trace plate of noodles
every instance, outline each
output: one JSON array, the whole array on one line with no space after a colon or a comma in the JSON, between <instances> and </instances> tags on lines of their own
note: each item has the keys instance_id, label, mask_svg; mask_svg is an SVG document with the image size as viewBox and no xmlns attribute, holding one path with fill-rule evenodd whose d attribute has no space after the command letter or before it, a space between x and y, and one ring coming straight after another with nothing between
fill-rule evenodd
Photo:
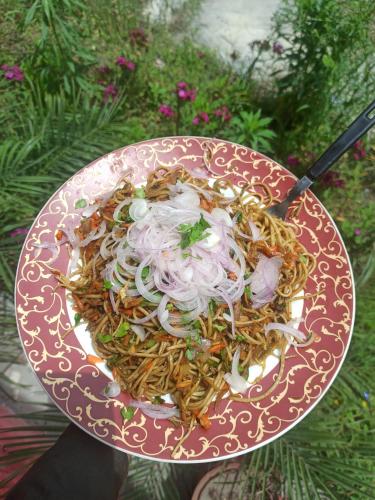
<instances>
[{"instance_id":1,"label":"plate of noodles","mask_svg":"<svg viewBox=\"0 0 375 500\"><path fill-rule=\"evenodd\" d=\"M212 461L237 456L268 443L292 428L310 412L329 388L343 363L351 338L355 303L352 271L344 244L330 215L310 190L292 205L286 222L268 215L265 208L280 200L295 182L295 177L286 169L265 156L246 147L216 139L193 137L173 137L150 140L123 148L99 158L73 176L46 203L29 231L20 257L16 283L16 315L20 336L27 358L49 396L72 421L94 437L125 452L154 460L186 462Z\"/></svg>"}]
</instances>

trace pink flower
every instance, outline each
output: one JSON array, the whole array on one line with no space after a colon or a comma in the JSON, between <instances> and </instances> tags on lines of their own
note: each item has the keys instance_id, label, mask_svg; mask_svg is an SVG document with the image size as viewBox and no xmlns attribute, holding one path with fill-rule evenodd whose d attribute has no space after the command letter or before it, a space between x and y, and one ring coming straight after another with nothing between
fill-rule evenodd
<instances>
[{"instance_id":1,"label":"pink flower","mask_svg":"<svg viewBox=\"0 0 375 500\"><path fill-rule=\"evenodd\" d=\"M132 45L147 46L148 44L148 38L143 29L141 28L134 28L136 29L132 29L129 33L130 41Z\"/></svg>"},{"instance_id":2,"label":"pink flower","mask_svg":"<svg viewBox=\"0 0 375 500\"><path fill-rule=\"evenodd\" d=\"M116 60L116 64L120 66L122 66L126 65L127 60L126 59L124 56L118 56Z\"/></svg>"},{"instance_id":3,"label":"pink flower","mask_svg":"<svg viewBox=\"0 0 375 500\"><path fill-rule=\"evenodd\" d=\"M353 156L354 160L358 161L366 157L366 150L364 146L364 144L362 140L358 140L353 146L354 151Z\"/></svg>"},{"instance_id":4,"label":"pink flower","mask_svg":"<svg viewBox=\"0 0 375 500\"><path fill-rule=\"evenodd\" d=\"M97 69L97 71L101 74L108 74L110 72L110 68L106 65L102 66L99 66Z\"/></svg>"},{"instance_id":5,"label":"pink flower","mask_svg":"<svg viewBox=\"0 0 375 500\"><path fill-rule=\"evenodd\" d=\"M332 187L343 188L345 187L345 182L344 180L340 178L340 174L336 171L330 171L325 174L324 174L322 178L322 182L328 186Z\"/></svg>"},{"instance_id":6,"label":"pink flower","mask_svg":"<svg viewBox=\"0 0 375 500\"><path fill-rule=\"evenodd\" d=\"M209 117L207 113L205 112L200 112L199 114L194 117L192 121L193 125L197 125L202 121L206 123L210 122L209 121Z\"/></svg>"},{"instance_id":7,"label":"pink flower","mask_svg":"<svg viewBox=\"0 0 375 500\"><path fill-rule=\"evenodd\" d=\"M196 97L196 90L194 89L188 89L188 86L186 82L178 82L176 91L179 98L184 101L194 101Z\"/></svg>"},{"instance_id":8,"label":"pink flower","mask_svg":"<svg viewBox=\"0 0 375 500\"><path fill-rule=\"evenodd\" d=\"M129 60L128 60L123 56L118 56L115 63L121 67L127 68L130 71L134 71L135 69L135 63Z\"/></svg>"},{"instance_id":9,"label":"pink flower","mask_svg":"<svg viewBox=\"0 0 375 500\"><path fill-rule=\"evenodd\" d=\"M16 237L20 235L26 235L28 233L29 229L30 228L18 228L10 232L10 237Z\"/></svg>"},{"instance_id":10,"label":"pink flower","mask_svg":"<svg viewBox=\"0 0 375 500\"><path fill-rule=\"evenodd\" d=\"M205 112L201 112L200 115L201 119L206 123L210 122L209 121L209 117L207 113Z\"/></svg>"},{"instance_id":11,"label":"pink flower","mask_svg":"<svg viewBox=\"0 0 375 500\"><path fill-rule=\"evenodd\" d=\"M1 66L1 68L4 73L3 77L9 80L22 81L24 78L24 74L20 67L16 65L12 66L9 66L5 64Z\"/></svg>"},{"instance_id":12,"label":"pink flower","mask_svg":"<svg viewBox=\"0 0 375 500\"><path fill-rule=\"evenodd\" d=\"M287 159L287 164L292 167L295 167L300 165L300 160L297 156L291 155L289 155Z\"/></svg>"},{"instance_id":13,"label":"pink flower","mask_svg":"<svg viewBox=\"0 0 375 500\"><path fill-rule=\"evenodd\" d=\"M110 96L111 97L114 99L117 95L118 94L118 90L115 84L109 84L108 86L104 88L103 92L104 96L104 102L107 102Z\"/></svg>"},{"instance_id":14,"label":"pink flower","mask_svg":"<svg viewBox=\"0 0 375 500\"><path fill-rule=\"evenodd\" d=\"M230 121L232 117L232 115L227 107L228 106L223 106L219 108L218 108L214 111L214 115L218 117L221 117L224 122L226 121Z\"/></svg>"},{"instance_id":15,"label":"pink flower","mask_svg":"<svg viewBox=\"0 0 375 500\"><path fill-rule=\"evenodd\" d=\"M169 118L173 116L174 115L174 111L173 111L172 107L168 106L169 105L162 104L159 108L159 112L165 116L165 117Z\"/></svg>"},{"instance_id":16,"label":"pink flower","mask_svg":"<svg viewBox=\"0 0 375 500\"><path fill-rule=\"evenodd\" d=\"M185 90L181 89L179 90L178 91L178 95L181 100L187 100L188 92Z\"/></svg>"},{"instance_id":17,"label":"pink flower","mask_svg":"<svg viewBox=\"0 0 375 500\"><path fill-rule=\"evenodd\" d=\"M361 234L361 230L360 228L356 228L354 231L354 233L356 236L360 236Z\"/></svg>"}]
</instances>

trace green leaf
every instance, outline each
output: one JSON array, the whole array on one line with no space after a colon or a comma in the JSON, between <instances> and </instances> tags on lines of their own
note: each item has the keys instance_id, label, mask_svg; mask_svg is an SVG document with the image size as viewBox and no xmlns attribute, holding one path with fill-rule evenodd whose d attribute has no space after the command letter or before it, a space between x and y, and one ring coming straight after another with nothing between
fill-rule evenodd
<instances>
[{"instance_id":1,"label":"green leaf","mask_svg":"<svg viewBox=\"0 0 375 500\"><path fill-rule=\"evenodd\" d=\"M135 191L135 197L140 198L144 198L146 197L145 192L143 188L136 188Z\"/></svg>"},{"instance_id":2,"label":"green leaf","mask_svg":"<svg viewBox=\"0 0 375 500\"><path fill-rule=\"evenodd\" d=\"M74 327L76 327L79 323L81 319L81 315L79 313L75 313L74 318Z\"/></svg>"},{"instance_id":3,"label":"green leaf","mask_svg":"<svg viewBox=\"0 0 375 500\"><path fill-rule=\"evenodd\" d=\"M103 290L109 290L111 289L113 285L112 284L109 280L104 280L103 283Z\"/></svg>"},{"instance_id":4,"label":"green leaf","mask_svg":"<svg viewBox=\"0 0 375 500\"><path fill-rule=\"evenodd\" d=\"M243 213L241 211L237 211L234 217L237 221L237 222L241 223L243 219Z\"/></svg>"},{"instance_id":5,"label":"green leaf","mask_svg":"<svg viewBox=\"0 0 375 500\"><path fill-rule=\"evenodd\" d=\"M114 334L115 337L117 338L121 338L128 334L130 328L130 324L127 322L122 322L119 326Z\"/></svg>"},{"instance_id":6,"label":"green leaf","mask_svg":"<svg viewBox=\"0 0 375 500\"><path fill-rule=\"evenodd\" d=\"M304 255L300 255L299 260L306 265L308 262L308 260L306 256Z\"/></svg>"},{"instance_id":7,"label":"green leaf","mask_svg":"<svg viewBox=\"0 0 375 500\"><path fill-rule=\"evenodd\" d=\"M148 266L144 267L141 273L141 276L142 280L145 280L148 276L150 272L150 268L151 267Z\"/></svg>"},{"instance_id":8,"label":"green leaf","mask_svg":"<svg viewBox=\"0 0 375 500\"><path fill-rule=\"evenodd\" d=\"M253 296L250 286L245 286L244 291L248 299L251 300L253 299Z\"/></svg>"},{"instance_id":9,"label":"green leaf","mask_svg":"<svg viewBox=\"0 0 375 500\"><path fill-rule=\"evenodd\" d=\"M99 334L101 333L97 334L97 340L98 340L102 343L107 343L113 341L113 339L112 335L108 334Z\"/></svg>"},{"instance_id":10,"label":"green leaf","mask_svg":"<svg viewBox=\"0 0 375 500\"><path fill-rule=\"evenodd\" d=\"M179 232L181 233L181 237L180 248L184 249L203 239L207 236L205 232L206 229L211 227L209 223L205 220L202 214L201 215L200 220L193 225L187 224L181 224L179 227Z\"/></svg>"},{"instance_id":11,"label":"green leaf","mask_svg":"<svg viewBox=\"0 0 375 500\"><path fill-rule=\"evenodd\" d=\"M157 344L157 342L153 339L151 339L147 341L145 345L147 349L151 348Z\"/></svg>"},{"instance_id":12,"label":"green leaf","mask_svg":"<svg viewBox=\"0 0 375 500\"><path fill-rule=\"evenodd\" d=\"M217 308L217 304L215 300L214 299L210 299L208 306L210 316L214 316Z\"/></svg>"},{"instance_id":13,"label":"green leaf","mask_svg":"<svg viewBox=\"0 0 375 500\"><path fill-rule=\"evenodd\" d=\"M84 208L88 205L87 204L86 200L82 199L78 199L80 200L77 200L75 204L75 208L80 209L80 208Z\"/></svg>"},{"instance_id":14,"label":"green leaf","mask_svg":"<svg viewBox=\"0 0 375 500\"><path fill-rule=\"evenodd\" d=\"M135 412L135 408L131 407L123 407L120 412L122 417L123 417L123 420L129 420L133 417Z\"/></svg>"},{"instance_id":15,"label":"green leaf","mask_svg":"<svg viewBox=\"0 0 375 500\"><path fill-rule=\"evenodd\" d=\"M187 348L185 353L186 357L189 361L191 361L195 358L195 354L196 354L194 350L189 348Z\"/></svg>"},{"instance_id":16,"label":"green leaf","mask_svg":"<svg viewBox=\"0 0 375 500\"><path fill-rule=\"evenodd\" d=\"M245 341L246 340L244 336L239 334L236 335L236 340L239 342Z\"/></svg>"},{"instance_id":17,"label":"green leaf","mask_svg":"<svg viewBox=\"0 0 375 500\"><path fill-rule=\"evenodd\" d=\"M217 330L217 331L221 332L227 329L227 326L226 325L222 325L215 323L213 325L213 329Z\"/></svg>"}]
</instances>

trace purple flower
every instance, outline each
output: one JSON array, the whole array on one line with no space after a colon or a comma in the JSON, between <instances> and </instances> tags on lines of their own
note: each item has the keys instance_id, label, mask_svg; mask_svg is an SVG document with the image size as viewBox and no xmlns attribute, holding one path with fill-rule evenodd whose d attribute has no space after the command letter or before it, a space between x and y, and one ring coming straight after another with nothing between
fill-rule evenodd
<instances>
[{"instance_id":1,"label":"purple flower","mask_svg":"<svg viewBox=\"0 0 375 500\"><path fill-rule=\"evenodd\" d=\"M184 101L194 101L196 97L196 90L194 89L188 89L188 86L186 82L178 82L176 91L179 98L180 99Z\"/></svg>"},{"instance_id":2,"label":"purple flower","mask_svg":"<svg viewBox=\"0 0 375 500\"><path fill-rule=\"evenodd\" d=\"M275 53L280 55L281 54L284 52L284 48L282 44L279 42L277 41L273 43L272 47L272 51Z\"/></svg>"},{"instance_id":3,"label":"purple flower","mask_svg":"<svg viewBox=\"0 0 375 500\"><path fill-rule=\"evenodd\" d=\"M26 235L28 233L29 229L30 228L18 228L10 232L10 237L16 237L20 235Z\"/></svg>"},{"instance_id":4,"label":"purple flower","mask_svg":"<svg viewBox=\"0 0 375 500\"><path fill-rule=\"evenodd\" d=\"M207 113L205 112L201 112L200 115L201 119L206 123L210 122L209 121L209 117Z\"/></svg>"},{"instance_id":5,"label":"purple flower","mask_svg":"<svg viewBox=\"0 0 375 500\"><path fill-rule=\"evenodd\" d=\"M293 155L289 155L287 158L287 164L292 167L296 167L300 165L300 160L297 156Z\"/></svg>"},{"instance_id":6,"label":"purple flower","mask_svg":"<svg viewBox=\"0 0 375 500\"><path fill-rule=\"evenodd\" d=\"M24 74L20 67L16 65L12 66L9 66L5 64L1 66L1 68L4 73L3 77L9 80L22 81L24 78Z\"/></svg>"},{"instance_id":7,"label":"purple flower","mask_svg":"<svg viewBox=\"0 0 375 500\"><path fill-rule=\"evenodd\" d=\"M130 71L134 71L135 67L135 63L127 59L123 56L118 56L116 60L116 64L121 67L127 68Z\"/></svg>"},{"instance_id":8,"label":"purple flower","mask_svg":"<svg viewBox=\"0 0 375 500\"><path fill-rule=\"evenodd\" d=\"M132 45L139 45L144 47L148 45L148 38L145 32L142 28L135 28L130 31L129 34L130 41Z\"/></svg>"},{"instance_id":9,"label":"purple flower","mask_svg":"<svg viewBox=\"0 0 375 500\"><path fill-rule=\"evenodd\" d=\"M165 117L169 118L173 116L174 115L174 111L173 111L172 107L168 106L169 105L162 104L159 108L159 112L165 116Z\"/></svg>"},{"instance_id":10,"label":"purple flower","mask_svg":"<svg viewBox=\"0 0 375 500\"><path fill-rule=\"evenodd\" d=\"M113 99L117 96L118 92L118 90L114 83L113 85L112 83L105 87L103 91L104 97L104 102L107 102L110 97L114 98Z\"/></svg>"},{"instance_id":11,"label":"purple flower","mask_svg":"<svg viewBox=\"0 0 375 500\"><path fill-rule=\"evenodd\" d=\"M360 228L356 228L354 231L354 233L356 236L360 236L361 234L361 230Z\"/></svg>"},{"instance_id":12,"label":"purple flower","mask_svg":"<svg viewBox=\"0 0 375 500\"><path fill-rule=\"evenodd\" d=\"M110 68L106 65L102 65L104 66L99 66L97 69L97 71L101 74L108 74L110 72Z\"/></svg>"},{"instance_id":13,"label":"purple flower","mask_svg":"<svg viewBox=\"0 0 375 500\"><path fill-rule=\"evenodd\" d=\"M330 171L328 172L322 176L322 182L326 185L331 187L344 188L345 186L345 182L344 180L340 178L340 174L336 171Z\"/></svg>"},{"instance_id":14,"label":"purple flower","mask_svg":"<svg viewBox=\"0 0 375 500\"><path fill-rule=\"evenodd\" d=\"M369 401L370 396L369 391L365 391L363 394L365 400L368 401Z\"/></svg>"},{"instance_id":15,"label":"purple flower","mask_svg":"<svg viewBox=\"0 0 375 500\"><path fill-rule=\"evenodd\" d=\"M205 112L200 112L193 118L192 122L194 125L198 125L201 121L205 123L208 123L209 121L209 115Z\"/></svg>"},{"instance_id":16,"label":"purple flower","mask_svg":"<svg viewBox=\"0 0 375 500\"><path fill-rule=\"evenodd\" d=\"M219 108L218 108L214 111L214 115L218 117L221 117L224 122L226 121L230 121L232 117L232 115L227 107L228 106L223 106Z\"/></svg>"}]
</instances>

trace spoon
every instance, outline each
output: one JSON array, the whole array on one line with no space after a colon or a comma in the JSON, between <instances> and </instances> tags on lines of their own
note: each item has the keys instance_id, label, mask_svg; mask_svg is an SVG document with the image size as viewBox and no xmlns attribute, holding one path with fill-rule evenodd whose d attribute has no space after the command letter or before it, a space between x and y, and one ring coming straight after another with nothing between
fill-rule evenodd
<instances>
[{"instance_id":1,"label":"spoon","mask_svg":"<svg viewBox=\"0 0 375 500\"><path fill-rule=\"evenodd\" d=\"M268 213L281 219L285 219L289 205L309 187L320 176L329 170L334 163L360 138L372 127L375 125L375 99L353 122L326 150L314 164L309 168L304 176L300 179L296 183L283 201L275 204L267 209Z\"/></svg>"}]
</instances>

